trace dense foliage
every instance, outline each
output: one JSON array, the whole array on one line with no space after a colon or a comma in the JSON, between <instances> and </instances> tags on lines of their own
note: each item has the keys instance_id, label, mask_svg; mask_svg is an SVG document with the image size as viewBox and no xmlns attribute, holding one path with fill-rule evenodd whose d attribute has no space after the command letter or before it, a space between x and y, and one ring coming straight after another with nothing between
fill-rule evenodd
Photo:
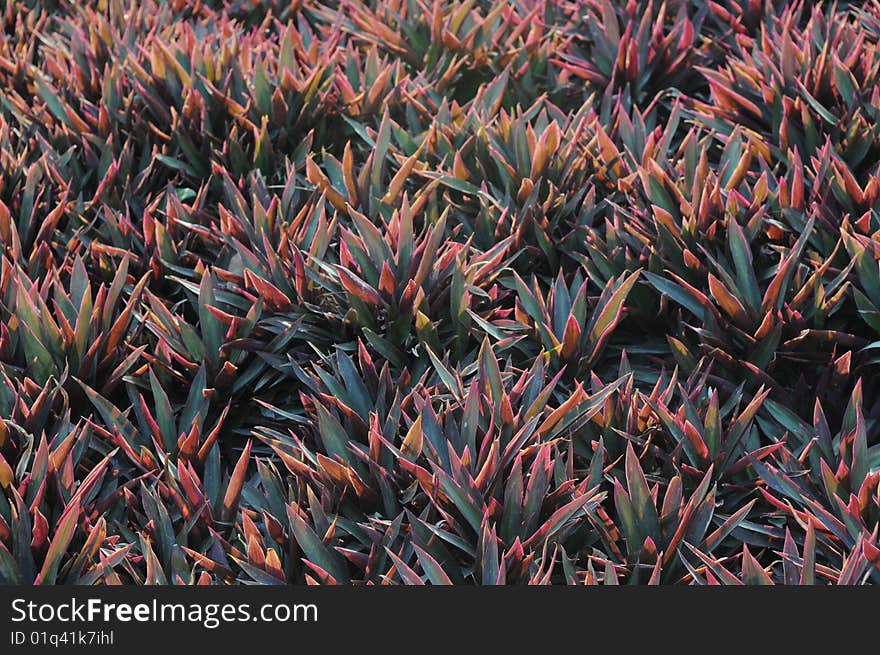
<instances>
[{"instance_id":1,"label":"dense foliage","mask_svg":"<svg viewBox=\"0 0 880 655\"><path fill-rule=\"evenodd\" d=\"M0 24L0 582L19 584L775 584L880 583L880 4L766 0L8 0Z\"/></svg>"}]
</instances>

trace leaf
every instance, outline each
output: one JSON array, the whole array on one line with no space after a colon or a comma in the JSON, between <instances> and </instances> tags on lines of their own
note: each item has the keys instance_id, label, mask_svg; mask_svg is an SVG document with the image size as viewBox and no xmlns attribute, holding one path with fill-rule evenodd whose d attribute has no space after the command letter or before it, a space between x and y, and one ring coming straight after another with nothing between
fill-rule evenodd
<instances>
[{"instance_id":1,"label":"leaf","mask_svg":"<svg viewBox=\"0 0 880 655\"><path fill-rule=\"evenodd\" d=\"M107 425L116 428L126 439L132 446L135 442L134 437L136 430L118 408L83 382L74 378L83 389L86 395L92 402Z\"/></svg>"},{"instance_id":2,"label":"leaf","mask_svg":"<svg viewBox=\"0 0 880 655\"><path fill-rule=\"evenodd\" d=\"M177 431L172 409L169 399L151 367L149 373L149 379L154 401L154 410L163 440L166 452L174 452L177 442Z\"/></svg>"},{"instance_id":3,"label":"leaf","mask_svg":"<svg viewBox=\"0 0 880 655\"><path fill-rule=\"evenodd\" d=\"M351 463L350 456L348 450L348 436L342 426L336 418L330 414L322 404L318 403L316 406L316 410L318 418L318 430L325 449L329 455L337 457L347 464Z\"/></svg>"},{"instance_id":4,"label":"leaf","mask_svg":"<svg viewBox=\"0 0 880 655\"><path fill-rule=\"evenodd\" d=\"M752 253L748 242L742 229L736 220L731 217L728 221L728 246L732 255L740 290L744 293L748 303L753 310L757 311L761 304L761 296L753 265Z\"/></svg>"},{"instance_id":5,"label":"leaf","mask_svg":"<svg viewBox=\"0 0 880 655\"><path fill-rule=\"evenodd\" d=\"M667 296L688 310L698 318L702 319L706 316L707 309L700 301L692 296L682 287L678 284L663 277L643 270L642 273L652 286L653 286L662 294Z\"/></svg>"},{"instance_id":6,"label":"leaf","mask_svg":"<svg viewBox=\"0 0 880 655\"><path fill-rule=\"evenodd\" d=\"M762 301L761 309L764 314L774 309L780 309L786 298L787 289L794 272L797 263L801 256L815 224L815 215L811 215L801 234L787 256L783 258L776 273L765 291Z\"/></svg>"},{"instance_id":7,"label":"leaf","mask_svg":"<svg viewBox=\"0 0 880 655\"><path fill-rule=\"evenodd\" d=\"M586 330L588 334L588 339L591 344L595 344L594 351L598 346L620 319L624 303L629 293L642 271L638 269L616 285L611 293L607 287L600 298L597 308Z\"/></svg>"},{"instance_id":8,"label":"leaf","mask_svg":"<svg viewBox=\"0 0 880 655\"><path fill-rule=\"evenodd\" d=\"M801 570L800 585L815 585L816 551L816 542L815 531L812 519L808 519L806 534L803 552L803 565Z\"/></svg>"},{"instance_id":9,"label":"leaf","mask_svg":"<svg viewBox=\"0 0 880 655\"><path fill-rule=\"evenodd\" d=\"M257 107L262 115L271 113L271 102L272 90L263 65L259 65L255 67L253 74L254 96Z\"/></svg>"},{"instance_id":10,"label":"leaf","mask_svg":"<svg viewBox=\"0 0 880 655\"><path fill-rule=\"evenodd\" d=\"M390 143L391 135L391 127L390 112L386 110L383 115L377 135L375 144L373 148L374 158L371 173L371 184L375 194L379 194L381 187L382 176L386 163L386 159Z\"/></svg>"},{"instance_id":11,"label":"leaf","mask_svg":"<svg viewBox=\"0 0 880 655\"><path fill-rule=\"evenodd\" d=\"M684 545L688 547L692 553L698 557L712 572L723 584L731 586L742 586L743 582L728 570L718 561L710 557L697 549L685 541Z\"/></svg>"},{"instance_id":12,"label":"leaf","mask_svg":"<svg viewBox=\"0 0 880 655\"><path fill-rule=\"evenodd\" d=\"M723 542L726 537L744 522L749 513L758 499L754 499L739 509L719 526L713 533L706 538L703 545L707 551L711 551Z\"/></svg>"},{"instance_id":13,"label":"leaf","mask_svg":"<svg viewBox=\"0 0 880 655\"><path fill-rule=\"evenodd\" d=\"M308 560L316 564L333 576L337 582L343 583L349 580L347 566L340 555L327 549L318 536L305 522L295 504L289 504L287 508L288 518L293 535Z\"/></svg>"},{"instance_id":14,"label":"leaf","mask_svg":"<svg viewBox=\"0 0 880 655\"><path fill-rule=\"evenodd\" d=\"M654 501L651 495L645 476L631 442L627 442L627 446L625 458L625 471L627 483L627 487L636 519L639 523L641 534L654 537L659 534L659 519Z\"/></svg>"},{"instance_id":15,"label":"leaf","mask_svg":"<svg viewBox=\"0 0 880 655\"><path fill-rule=\"evenodd\" d=\"M425 584L415 571L399 558L391 549L386 546L385 551L391 559L398 574L406 585L422 586Z\"/></svg>"},{"instance_id":16,"label":"leaf","mask_svg":"<svg viewBox=\"0 0 880 655\"><path fill-rule=\"evenodd\" d=\"M524 486L521 455L517 454L506 482L503 496L504 506L501 523L501 535L506 543L512 542L516 536L521 536L522 518L522 505Z\"/></svg>"},{"instance_id":17,"label":"leaf","mask_svg":"<svg viewBox=\"0 0 880 655\"><path fill-rule=\"evenodd\" d=\"M587 493L572 500L562 507L555 511L547 521L530 537L522 544L526 548L533 547L548 540L579 512L583 510L585 506L589 504L593 506L598 505L605 496L605 494L591 494Z\"/></svg>"},{"instance_id":18,"label":"leaf","mask_svg":"<svg viewBox=\"0 0 880 655\"><path fill-rule=\"evenodd\" d=\"M750 322L748 313L734 294L730 292L720 280L710 273L708 276L708 283L710 292L712 296L725 313L739 326L748 329Z\"/></svg>"},{"instance_id":19,"label":"leaf","mask_svg":"<svg viewBox=\"0 0 880 655\"><path fill-rule=\"evenodd\" d=\"M401 451L408 459L415 460L421 454L423 442L423 433L421 427L422 415L420 414L410 427L402 444Z\"/></svg>"},{"instance_id":20,"label":"leaf","mask_svg":"<svg viewBox=\"0 0 880 655\"><path fill-rule=\"evenodd\" d=\"M483 195L479 188L470 183L449 175L442 175L430 174L426 171L419 173L430 179L436 180L443 185L465 194L482 197Z\"/></svg>"},{"instance_id":21,"label":"leaf","mask_svg":"<svg viewBox=\"0 0 880 655\"><path fill-rule=\"evenodd\" d=\"M619 518L622 525L622 530L626 539L627 550L630 560L634 562L638 557L639 551L644 540L644 535L636 515L629 497L620 482L614 479L614 504Z\"/></svg>"},{"instance_id":22,"label":"leaf","mask_svg":"<svg viewBox=\"0 0 880 655\"><path fill-rule=\"evenodd\" d=\"M453 583L440 564L426 551L417 545L413 544L413 548L419 560L419 561L429 580L434 585L452 585Z\"/></svg>"},{"instance_id":23,"label":"leaf","mask_svg":"<svg viewBox=\"0 0 880 655\"><path fill-rule=\"evenodd\" d=\"M15 477L12 469L3 455L0 452L0 488L6 489L13 482Z\"/></svg>"},{"instance_id":24,"label":"leaf","mask_svg":"<svg viewBox=\"0 0 880 655\"><path fill-rule=\"evenodd\" d=\"M703 438L709 453L709 457L713 461L717 458L721 451L723 441L723 432L719 410L719 399L717 391L712 391L710 397L709 403L704 420L704 431Z\"/></svg>"},{"instance_id":25,"label":"leaf","mask_svg":"<svg viewBox=\"0 0 880 655\"><path fill-rule=\"evenodd\" d=\"M209 268L203 275L200 284L198 302L200 329L207 354L213 361L217 361L223 338L223 332L222 327L218 320L208 308L210 306L215 306L216 300L214 296L214 274Z\"/></svg>"},{"instance_id":26,"label":"leaf","mask_svg":"<svg viewBox=\"0 0 880 655\"><path fill-rule=\"evenodd\" d=\"M750 553L747 545L744 545L742 559L742 576L743 582L747 585L755 585L766 586L773 585L772 580L756 559Z\"/></svg>"},{"instance_id":27,"label":"leaf","mask_svg":"<svg viewBox=\"0 0 880 655\"><path fill-rule=\"evenodd\" d=\"M40 95L46 103L47 106L53 116L69 127L73 127L67 115L67 112L62 102L49 86L45 83L40 75L36 75L35 79Z\"/></svg>"},{"instance_id":28,"label":"leaf","mask_svg":"<svg viewBox=\"0 0 880 655\"><path fill-rule=\"evenodd\" d=\"M250 456L252 443L249 439L233 470L223 499L222 510L222 515L225 520L230 520L237 509L239 501L242 491L248 466L250 462Z\"/></svg>"},{"instance_id":29,"label":"leaf","mask_svg":"<svg viewBox=\"0 0 880 655\"><path fill-rule=\"evenodd\" d=\"M363 280L343 267L338 265L334 267L345 290L353 296L374 307L380 307L385 305L384 301L376 290L371 287Z\"/></svg>"},{"instance_id":30,"label":"leaf","mask_svg":"<svg viewBox=\"0 0 880 655\"><path fill-rule=\"evenodd\" d=\"M35 583L50 586L55 584L58 571L62 559L65 555L76 531L80 510L80 505L78 500L67 507L64 513L58 522L51 542L45 557L43 566Z\"/></svg>"}]
</instances>

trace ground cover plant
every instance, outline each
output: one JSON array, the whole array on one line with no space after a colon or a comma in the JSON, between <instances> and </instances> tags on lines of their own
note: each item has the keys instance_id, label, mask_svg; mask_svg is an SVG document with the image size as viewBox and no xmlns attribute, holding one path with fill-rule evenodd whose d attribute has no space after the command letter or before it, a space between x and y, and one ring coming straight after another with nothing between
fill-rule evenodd
<instances>
[{"instance_id":1,"label":"ground cover plant","mask_svg":"<svg viewBox=\"0 0 880 655\"><path fill-rule=\"evenodd\" d=\"M692 584L871 584L880 577L880 1L715 0L8 0L0 22L0 584Z\"/></svg>"}]
</instances>

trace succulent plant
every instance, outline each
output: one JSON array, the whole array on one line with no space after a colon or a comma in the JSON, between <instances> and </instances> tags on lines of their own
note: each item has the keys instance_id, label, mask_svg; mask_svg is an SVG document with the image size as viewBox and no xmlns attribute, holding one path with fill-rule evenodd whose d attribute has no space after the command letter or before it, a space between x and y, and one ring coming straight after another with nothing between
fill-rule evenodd
<instances>
[{"instance_id":1,"label":"succulent plant","mask_svg":"<svg viewBox=\"0 0 880 655\"><path fill-rule=\"evenodd\" d=\"M96 2L9 0L0 11L0 584L572 584L877 584L880 580L880 126L880 4L767 0L313 0Z\"/></svg>"}]
</instances>

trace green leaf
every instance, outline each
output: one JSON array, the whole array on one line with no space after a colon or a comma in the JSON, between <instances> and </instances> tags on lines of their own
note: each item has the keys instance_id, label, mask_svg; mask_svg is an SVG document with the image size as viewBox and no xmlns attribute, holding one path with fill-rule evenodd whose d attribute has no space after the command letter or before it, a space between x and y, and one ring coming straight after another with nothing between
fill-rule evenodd
<instances>
[{"instance_id":1,"label":"green leaf","mask_svg":"<svg viewBox=\"0 0 880 655\"><path fill-rule=\"evenodd\" d=\"M682 287L678 284L661 276L645 271L641 272L653 287L662 294L667 296L688 310L698 318L703 319L706 313L706 308L696 299L692 296Z\"/></svg>"},{"instance_id":2,"label":"green leaf","mask_svg":"<svg viewBox=\"0 0 880 655\"><path fill-rule=\"evenodd\" d=\"M655 505L648 486L647 481L631 442L627 442L627 448L625 458L625 471L628 491L635 516L640 525L640 533L656 539L659 534L659 519Z\"/></svg>"},{"instance_id":3,"label":"green leaf","mask_svg":"<svg viewBox=\"0 0 880 655\"><path fill-rule=\"evenodd\" d=\"M734 218L730 217L728 221L728 245L733 259L740 291L744 294L747 301L753 311L757 312L761 305L761 296L753 265L751 250L742 228Z\"/></svg>"},{"instance_id":4,"label":"green leaf","mask_svg":"<svg viewBox=\"0 0 880 655\"><path fill-rule=\"evenodd\" d=\"M426 574L430 582L434 585L452 585L453 583L441 566L429 553L417 545L413 544L413 548L419 560L419 562Z\"/></svg>"},{"instance_id":5,"label":"green leaf","mask_svg":"<svg viewBox=\"0 0 880 655\"><path fill-rule=\"evenodd\" d=\"M35 79L40 95L46 103L47 107L53 116L69 127L72 127L62 102L57 96L42 79L41 75L36 75Z\"/></svg>"},{"instance_id":6,"label":"green leaf","mask_svg":"<svg viewBox=\"0 0 880 655\"><path fill-rule=\"evenodd\" d=\"M59 521L45 558L43 566L38 577L39 583L50 586L55 584L57 575L62 558L64 557L76 531L80 512L80 506L77 500L72 505L68 506Z\"/></svg>"},{"instance_id":7,"label":"green leaf","mask_svg":"<svg viewBox=\"0 0 880 655\"><path fill-rule=\"evenodd\" d=\"M294 537L308 560L319 566L335 578L338 583L346 583L350 580L347 567L341 555L325 547L318 535L309 527L300 515L296 505L287 505L287 512L291 529Z\"/></svg>"},{"instance_id":8,"label":"green leaf","mask_svg":"<svg viewBox=\"0 0 880 655\"><path fill-rule=\"evenodd\" d=\"M177 430L170 401L161 384L151 368L149 372L149 379L154 401L154 406L153 410L156 415L156 420L162 436L166 452L171 453L175 451L177 443Z\"/></svg>"}]
</instances>

